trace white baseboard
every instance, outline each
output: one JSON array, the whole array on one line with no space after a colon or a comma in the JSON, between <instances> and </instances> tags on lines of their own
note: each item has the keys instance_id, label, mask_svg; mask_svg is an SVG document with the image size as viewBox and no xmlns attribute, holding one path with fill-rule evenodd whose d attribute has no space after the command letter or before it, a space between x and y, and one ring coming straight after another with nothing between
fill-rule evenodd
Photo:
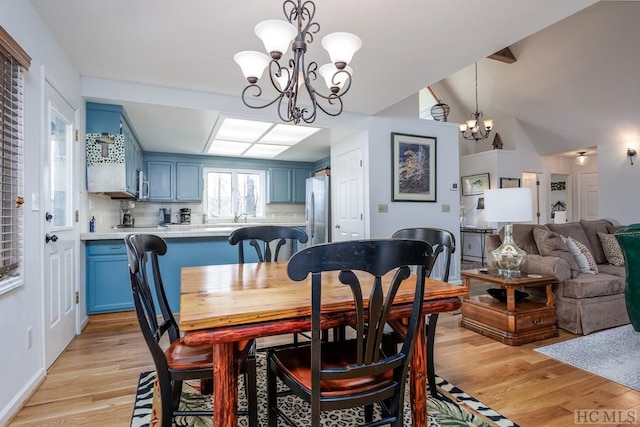
<instances>
[{"instance_id":1,"label":"white baseboard","mask_svg":"<svg viewBox=\"0 0 640 427\"><path fill-rule=\"evenodd\" d=\"M10 420L14 417L43 382L46 377L46 371L43 369L39 369L35 374L14 397L7 405L7 406L0 411L0 425L7 425Z\"/></svg>"}]
</instances>

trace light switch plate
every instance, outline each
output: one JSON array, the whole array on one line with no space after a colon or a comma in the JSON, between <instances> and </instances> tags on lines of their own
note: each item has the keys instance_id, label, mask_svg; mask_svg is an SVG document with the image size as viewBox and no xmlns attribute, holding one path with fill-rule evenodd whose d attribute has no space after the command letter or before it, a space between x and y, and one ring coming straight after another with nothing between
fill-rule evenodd
<instances>
[{"instance_id":1,"label":"light switch plate","mask_svg":"<svg viewBox=\"0 0 640 427\"><path fill-rule=\"evenodd\" d=\"M444 212L450 212L450 205L448 204L443 204L442 207L441 211Z\"/></svg>"},{"instance_id":2,"label":"light switch plate","mask_svg":"<svg viewBox=\"0 0 640 427\"><path fill-rule=\"evenodd\" d=\"M377 205L378 211L378 213L388 213L388 205L386 204L379 204Z\"/></svg>"},{"instance_id":3,"label":"light switch plate","mask_svg":"<svg viewBox=\"0 0 640 427\"><path fill-rule=\"evenodd\" d=\"M32 193L32 211L39 211L39 194L37 193Z\"/></svg>"}]
</instances>

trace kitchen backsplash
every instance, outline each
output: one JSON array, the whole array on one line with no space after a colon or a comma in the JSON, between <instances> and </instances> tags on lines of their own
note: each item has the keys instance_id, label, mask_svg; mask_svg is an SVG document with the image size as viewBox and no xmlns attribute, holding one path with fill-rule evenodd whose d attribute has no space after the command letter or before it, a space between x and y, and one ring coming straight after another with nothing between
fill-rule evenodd
<instances>
[{"instance_id":1,"label":"kitchen backsplash","mask_svg":"<svg viewBox=\"0 0 640 427\"><path fill-rule=\"evenodd\" d=\"M191 224L203 224L203 211L201 203L170 203L148 202L135 202L135 206L132 211L136 226L143 227L157 226L159 222L159 208L172 208L172 222L176 222L176 215L179 215L181 208L191 208ZM88 218L95 217L95 225L96 231L110 229L120 224L122 219L122 211L120 207L120 200L110 198L104 195L88 193L89 207ZM267 204L264 222L275 223L305 223L305 204ZM222 222L231 222L228 219ZM88 222L86 227L88 231Z\"/></svg>"}]
</instances>

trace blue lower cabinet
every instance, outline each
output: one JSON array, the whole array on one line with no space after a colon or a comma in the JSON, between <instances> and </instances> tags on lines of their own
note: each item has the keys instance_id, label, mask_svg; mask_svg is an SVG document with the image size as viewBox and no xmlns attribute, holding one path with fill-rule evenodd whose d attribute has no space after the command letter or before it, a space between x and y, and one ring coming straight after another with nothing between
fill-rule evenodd
<instances>
[{"instance_id":1,"label":"blue lower cabinet","mask_svg":"<svg viewBox=\"0 0 640 427\"><path fill-rule=\"evenodd\" d=\"M87 313L92 314L134 310L133 305L125 245L122 240L104 240L100 241L86 241L87 265ZM237 247L229 245L227 237L208 237L204 238L171 238L166 240L168 246L167 254L160 258L160 265L163 282L169 303L173 312L179 312L180 287L180 276L182 267L237 263ZM257 262L257 258L248 260L248 262ZM152 271L149 266L148 273Z\"/></svg>"}]
</instances>

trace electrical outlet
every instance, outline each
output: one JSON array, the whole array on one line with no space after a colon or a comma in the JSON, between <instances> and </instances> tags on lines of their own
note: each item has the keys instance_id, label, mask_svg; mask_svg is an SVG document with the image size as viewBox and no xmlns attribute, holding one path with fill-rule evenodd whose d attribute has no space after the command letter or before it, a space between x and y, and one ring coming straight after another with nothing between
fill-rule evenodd
<instances>
[{"instance_id":1,"label":"electrical outlet","mask_svg":"<svg viewBox=\"0 0 640 427\"><path fill-rule=\"evenodd\" d=\"M30 327L28 328L27 329L27 349L29 349L31 348L33 343L32 340L32 328Z\"/></svg>"}]
</instances>

